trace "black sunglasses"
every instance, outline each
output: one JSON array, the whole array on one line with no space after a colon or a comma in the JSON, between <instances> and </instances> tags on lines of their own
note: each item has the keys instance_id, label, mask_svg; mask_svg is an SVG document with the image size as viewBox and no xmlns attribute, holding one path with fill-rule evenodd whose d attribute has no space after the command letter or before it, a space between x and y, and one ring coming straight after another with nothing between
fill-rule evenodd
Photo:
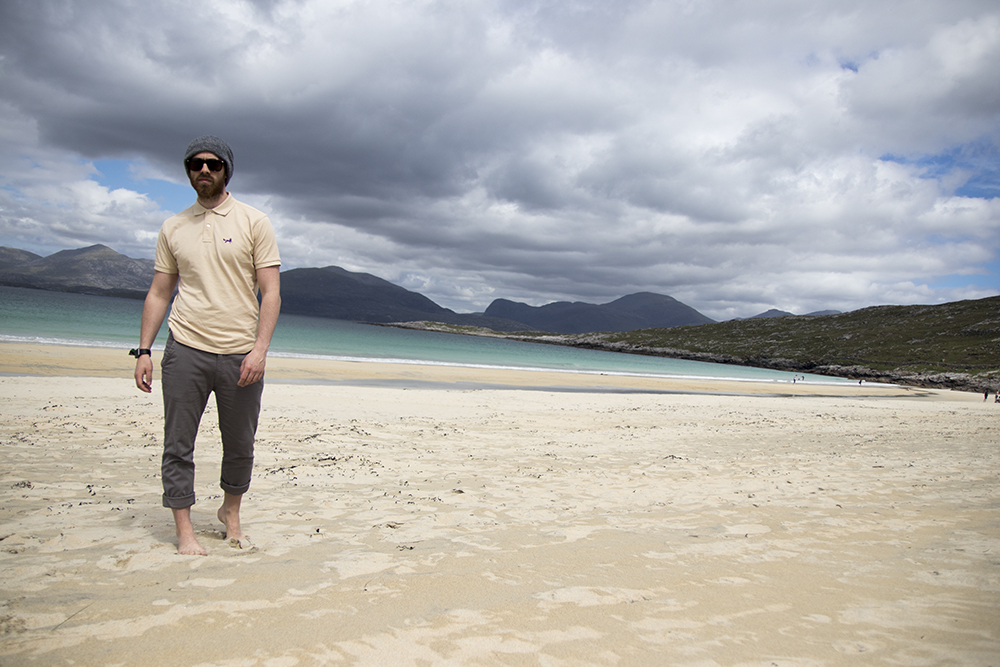
<instances>
[{"instance_id":1,"label":"black sunglasses","mask_svg":"<svg viewBox=\"0 0 1000 667\"><path fill-rule=\"evenodd\" d=\"M205 164L206 164L211 172L218 172L224 169L225 165L225 161L218 159L204 159L195 157L188 160L188 167L189 171L200 172Z\"/></svg>"}]
</instances>

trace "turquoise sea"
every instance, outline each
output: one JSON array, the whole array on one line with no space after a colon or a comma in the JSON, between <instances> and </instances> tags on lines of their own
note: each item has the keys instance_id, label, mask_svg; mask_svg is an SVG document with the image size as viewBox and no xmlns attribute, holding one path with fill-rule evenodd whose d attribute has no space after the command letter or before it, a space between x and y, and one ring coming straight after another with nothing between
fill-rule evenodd
<instances>
[{"instance_id":1,"label":"turquoise sea","mask_svg":"<svg viewBox=\"0 0 1000 667\"><path fill-rule=\"evenodd\" d=\"M556 370L566 372L766 381L791 383L794 377L810 383L847 383L844 379L763 369L606 352L498 339L383 327L322 318L282 314L271 345L270 356L492 368L510 368L530 370ZM119 348L124 351L136 345L143 302L137 300L74 294L0 286L0 341ZM166 339L165 324L153 348L161 348Z\"/></svg>"}]
</instances>

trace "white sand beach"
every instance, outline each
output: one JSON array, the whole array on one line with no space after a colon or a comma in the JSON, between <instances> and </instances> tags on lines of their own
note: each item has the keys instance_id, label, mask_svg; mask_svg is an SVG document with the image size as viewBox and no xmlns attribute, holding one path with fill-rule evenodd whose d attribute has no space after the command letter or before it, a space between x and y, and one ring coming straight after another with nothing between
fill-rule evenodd
<instances>
[{"instance_id":1,"label":"white sand beach","mask_svg":"<svg viewBox=\"0 0 1000 667\"><path fill-rule=\"evenodd\" d=\"M150 397L134 389L131 359L119 351L0 344L0 665L289 666L304 665L781 665L1000 665L1000 406L975 394L872 385L763 384L280 359L269 359L254 478L243 504L243 526L253 542L241 550L225 543L217 519L220 445L211 402L198 443L196 525L208 557L178 556L169 512L160 506L159 462L162 419L158 386Z\"/></svg>"}]
</instances>

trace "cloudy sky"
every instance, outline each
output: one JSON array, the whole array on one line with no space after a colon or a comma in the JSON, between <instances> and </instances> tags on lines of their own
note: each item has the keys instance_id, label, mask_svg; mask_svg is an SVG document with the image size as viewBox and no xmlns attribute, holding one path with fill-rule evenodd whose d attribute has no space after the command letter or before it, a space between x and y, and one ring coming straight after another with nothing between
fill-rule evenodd
<instances>
[{"instance_id":1,"label":"cloudy sky","mask_svg":"<svg viewBox=\"0 0 1000 667\"><path fill-rule=\"evenodd\" d=\"M496 297L539 305L558 300L603 303L640 290L670 295L719 320L774 308L800 313L886 304L935 303L1000 294L1000 9L994 0L728 0L558 0L476 1L204 0L198 3L125 0L7 0L0 4L0 244L43 254L100 243L133 257L152 257L160 222L194 202L180 159L194 136L217 133L232 145L237 161L230 191L270 214L286 268L335 265L380 276L461 312L481 311Z\"/></svg>"}]
</instances>

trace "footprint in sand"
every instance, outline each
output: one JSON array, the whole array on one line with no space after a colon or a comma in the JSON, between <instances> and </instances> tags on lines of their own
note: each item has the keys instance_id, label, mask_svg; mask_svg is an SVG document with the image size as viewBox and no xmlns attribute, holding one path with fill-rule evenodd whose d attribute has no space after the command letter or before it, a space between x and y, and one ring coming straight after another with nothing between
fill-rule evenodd
<instances>
[{"instance_id":1,"label":"footprint in sand","mask_svg":"<svg viewBox=\"0 0 1000 667\"><path fill-rule=\"evenodd\" d=\"M241 538L231 538L227 540L227 544L232 548L241 550L252 553L257 551L257 547L252 542L248 536L244 536Z\"/></svg>"}]
</instances>

